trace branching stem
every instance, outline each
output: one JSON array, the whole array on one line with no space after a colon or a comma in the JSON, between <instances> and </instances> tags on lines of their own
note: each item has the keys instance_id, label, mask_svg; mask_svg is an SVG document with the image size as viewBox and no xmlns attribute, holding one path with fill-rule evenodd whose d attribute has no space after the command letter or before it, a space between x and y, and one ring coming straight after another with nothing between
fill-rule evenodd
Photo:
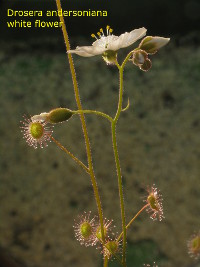
<instances>
[{"instance_id":1,"label":"branching stem","mask_svg":"<svg viewBox=\"0 0 200 267\"><path fill-rule=\"evenodd\" d=\"M98 187L95 176L93 168L92 159L92 155L91 151L89 138L86 125L85 118L83 113L81 113L80 116L81 123L85 141L88 164L88 167L90 175L96 202L97 206L98 212L101 228L101 232L103 243L105 239L104 235L103 214L100 197ZM76 103L77 103L78 110L83 110L80 97L77 80L76 78L75 67L74 67L72 55L68 52L68 59L70 67L74 89ZM62 27L62 30L67 51L70 50L70 45L68 36L63 15L62 15L60 16L59 16ZM57 8L58 11L62 14L61 0L56 0Z\"/></svg>"},{"instance_id":2,"label":"branching stem","mask_svg":"<svg viewBox=\"0 0 200 267\"><path fill-rule=\"evenodd\" d=\"M81 161L76 157L67 149L57 141L54 137L50 136L51 140L62 150L67 154L77 163L88 173L89 173L89 170L87 166Z\"/></svg>"},{"instance_id":3,"label":"branching stem","mask_svg":"<svg viewBox=\"0 0 200 267\"><path fill-rule=\"evenodd\" d=\"M118 63L116 64L119 70L120 84L119 91L119 95L118 108L114 119L111 126L112 136L113 148L116 166L118 181L119 196L120 200L121 216L122 221L123 239L123 247L122 262L124 267L126 267L126 223L125 214L124 199L123 194L122 177L120 163L118 151L116 136L116 125L119 117L122 110L123 92L123 69Z\"/></svg>"},{"instance_id":4,"label":"branching stem","mask_svg":"<svg viewBox=\"0 0 200 267\"><path fill-rule=\"evenodd\" d=\"M102 112L94 110L76 110L78 111L73 111L74 114L93 114L104 117L111 122L113 121L112 117Z\"/></svg>"},{"instance_id":5,"label":"branching stem","mask_svg":"<svg viewBox=\"0 0 200 267\"><path fill-rule=\"evenodd\" d=\"M128 224L127 223L126 229L128 229L128 227L134 222L132 221L136 221L134 220L139 216L142 211L146 209L149 205L150 204L147 204L141 208L139 212L138 210L138 213L132 218ZM119 241L123 235L123 232L121 232L121 233L117 239Z\"/></svg>"}]
</instances>

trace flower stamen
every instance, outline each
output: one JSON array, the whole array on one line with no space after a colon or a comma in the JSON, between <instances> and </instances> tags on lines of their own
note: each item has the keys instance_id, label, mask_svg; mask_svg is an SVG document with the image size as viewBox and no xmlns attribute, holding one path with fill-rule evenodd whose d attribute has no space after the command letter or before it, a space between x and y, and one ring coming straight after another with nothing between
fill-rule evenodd
<instances>
[{"instance_id":1,"label":"flower stamen","mask_svg":"<svg viewBox=\"0 0 200 267\"><path fill-rule=\"evenodd\" d=\"M124 33L119 36L114 35L113 33L113 29L112 29L107 25L105 33L102 28L100 29L96 35L95 34L91 34L91 38L92 37L96 39L95 43L94 41L91 46L79 46L74 50L69 50L68 53L75 53L81 56L86 57L91 57L96 55L100 55L104 56L104 53L107 52L112 51L112 53L116 52L116 55L119 49L127 47L131 45L146 34L146 30L144 27L127 32ZM114 65L116 61L116 57L110 59L110 56L106 57L106 62L108 62Z\"/></svg>"},{"instance_id":2,"label":"flower stamen","mask_svg":"<svg viewBox=\"0 0 200 267\"><path fill-rule=\"evenodd\" d=\"M110 32L109 29L110 31L110 26L108 24L106 27L107 34L108 36Z\"/></svg>"},{"instance_id":3,"label":"flower stamen","mask_svg":"<svg viewBox=\"0 0 200 267\"><path fill-rule=\"evenodd\" d=\"M98 38L95 34L91 34L91 37L96 39L97 40L102 38L103 37L110 36L112 34L113 30L114 29L109 28L111 27L107 25L106 28L106 35L104 33L103 28L100 28L99 32L97 32Z\"/></svg>"},{"instance_id":4,"label":"flower stamen","mask_svg":"<svg viewBox=\"0 0 200 267\"><path fill-rule=\"evenodd\" d=\"M97 41L98 39L95 34L91 34L91 37L96 39Z\"/></svg>"},{"instance_id":5,"label":"flower stamen","mask_svg":"<svg viewBox=\"0 0 200 267\"><path fill-rule=\"evenodd\" d=\"M101 35L104 36L104 32L102 27L100 30Z\"/></svg>"}]
</instances>

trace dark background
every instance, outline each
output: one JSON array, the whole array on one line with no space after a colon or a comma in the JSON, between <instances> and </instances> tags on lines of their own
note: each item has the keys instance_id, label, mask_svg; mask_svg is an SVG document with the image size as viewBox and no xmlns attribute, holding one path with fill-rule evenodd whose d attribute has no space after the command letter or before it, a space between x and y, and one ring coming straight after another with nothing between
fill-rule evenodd
<instances>
[{"instance_id":1,"label":"dark background","mask_svg":"<svg viewBox=\"0 0 200 267\"><path fill-rule=\"evenodd\" d=\"M84 35L89 36L91 32L96 32L100 26L104 27L108 24L114 27L115 33L116 34L136 28L144 26L148 29L148 34L152 35L175 36L177 41L184 36L193 33L191 39L195 42L199 42L199 35L194 33L199 31L200 19L200 1L196 0L151 0L153 1L143 0L138 1L134 0L119 1L113 0L78 0L66 1L62 1L63 10L108 10L108 17L65 17L68 27L70 36L77 35ZM6 23L6 17L7 7L16 10L56 10L55 1L51 0L1 0L0 5L1 15L0 32L4 39L14 38L19 39L29 38L34 36L34 38L40 35L48 35L48 37L57 35L60 36L60 29L39 29L31 28L8 29ZM23 19L23 17L16 17L16 19ZM49 18L43 18L47 20Z\"/></svg>"}]
</instances>

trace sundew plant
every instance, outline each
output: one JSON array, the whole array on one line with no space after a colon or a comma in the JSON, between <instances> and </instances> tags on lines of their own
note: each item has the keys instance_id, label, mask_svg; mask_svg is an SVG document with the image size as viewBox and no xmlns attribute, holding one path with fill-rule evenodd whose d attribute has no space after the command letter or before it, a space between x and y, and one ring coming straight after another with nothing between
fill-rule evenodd
<instances>
[{"instance_id":1,"label":"sundew plant","mask_svg":"<svg viewBox=\"0 0 200 267\"><path fill-rule=\"evenodd\" d=\"M75 220L74 225L74 235L81 245L97 247L103 259L103 266L107 267L111 259L116 259L120 266L126 267L127 234L127 230L141 213L146 210L149 214L151 219L162 221L164 218L161 193L154 184L150 185L146 185L146 194L143 199L137 213L132 215L132 219L126 222L126 209L124 203L123 185L117 141L116 129L120 116L123 112L128 112L129 103L123 103L124 81L123 75L126 65L129 64L145 72L150 70L152 66L151 58L161 48L169 42L169 38L154 36L146 36L146 29L143 27L124 33L119 36L114 35L112 29L109 25L104 29L100 28L97 34L91 34L95 40L91 46L78 46L73 50L71 49L67 32L63 16L60 16L60 20L66 48L73 84L77 110L71 110L70 107L56 107L52 110L37 114L29 118L25 116L21 128L27 143L34 148L47 146L48 141L52 141L83 169L87 173L90 178L96 203L97 214L93 214L89 211L82 211ZM93 165L93 157L85 117L88 113L98 118L100 116L109 121L110 125L112 140L113 154L116 166L116 179L112 181L118 183L119 199L119 209L121 213L121 229L117 229L119 233L115 233L112 218L105 219L98 186L97 179ZM101 111L83 109L80 96L72 54L75 54L81 57L86 57L99 56L99 60L105 60L105 68L112 66L119 74L119 92L118 103L114 117ZM60 123L65 123L72 118L79 115L85 142L85 147L87 158L87 163L83 162L53 137L53 126L56 131L56 125ZM130 51L120 63L118 60L118 51L123 48L129 47ZM62 15L62 9L60 0L56 0L57 9ZM140 39L139 45L133 49L132 45ZM157 267L156 263L149 264L144 262L145 266L152 266ZM94 73L94 76L99 73Z\"/></svg>"}]
</instances>

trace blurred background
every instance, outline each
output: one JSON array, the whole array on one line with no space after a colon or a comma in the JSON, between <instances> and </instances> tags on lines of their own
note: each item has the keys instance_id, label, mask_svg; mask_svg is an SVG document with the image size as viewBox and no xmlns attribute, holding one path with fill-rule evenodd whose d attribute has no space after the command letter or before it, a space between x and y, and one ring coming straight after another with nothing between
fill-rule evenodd
<instances>
[{"instance_id":1,"label":"blurred background","mask_svg":"<svg viewBox=\"0 0 200 267\"><path fill-rule=\"evenodd\" d=\"M147 35L171 37L170 43L151 58L153 68L145 74L129 62L124 72L124 107L129 97L131 107L121 115L117 130L119 151L123 176L127 222L143 207L143 199L146 194L146 186L155 183L162 193L165 219L161 222L152 221L144 211L128 231L127 267L139 267L156 261L159 267L199 267L200 263L190 258L187 251L187 241L193 233L199 231L200 207L200 139L199 135L200 127L200 4L199 0L151 0L126 0L122 1L106 0L74 0L69 2L63 1L63 10L107 10L108 17L65 17L72 48L83 45L90 45L92 40L90 35L109 24L117 35L143 26L147 28ZM27 145L20 130L20 125L24 114L33 116L60 106L76 109L72 83L61 29L17 28L7 28L7 9L22 10L57 10L54 0L0 0L0 137L0 267L98 267L102 266L102 256L97 249L82 247L74 237L73 224L78 215L88 211L97 214L94 198L89 176L57 147L52 142L47 148L35 150ZM94 167L101 196L105 217L113 220L113 232L121 233L121 225L117 181L113 156L109 122L89 114L86 117L93 155ZM102 111L114 116L117 107L118 95L118 73L115 67L106 65L100 56L89 58L81 58L75 55L74 59L83 107ZM73 116L68 122L54 127L54 137L58 140L85 163L87 159L79 116ZM120 62L131 49L127 48L119 51ZM30 18L12 17L9 21L25 19L34 21L35 17ZM109 262L109 267L118 267L118 261ZM41 20L58 21L58 18L48 18L44 16Z\"/></svg>"}]
</instances>

